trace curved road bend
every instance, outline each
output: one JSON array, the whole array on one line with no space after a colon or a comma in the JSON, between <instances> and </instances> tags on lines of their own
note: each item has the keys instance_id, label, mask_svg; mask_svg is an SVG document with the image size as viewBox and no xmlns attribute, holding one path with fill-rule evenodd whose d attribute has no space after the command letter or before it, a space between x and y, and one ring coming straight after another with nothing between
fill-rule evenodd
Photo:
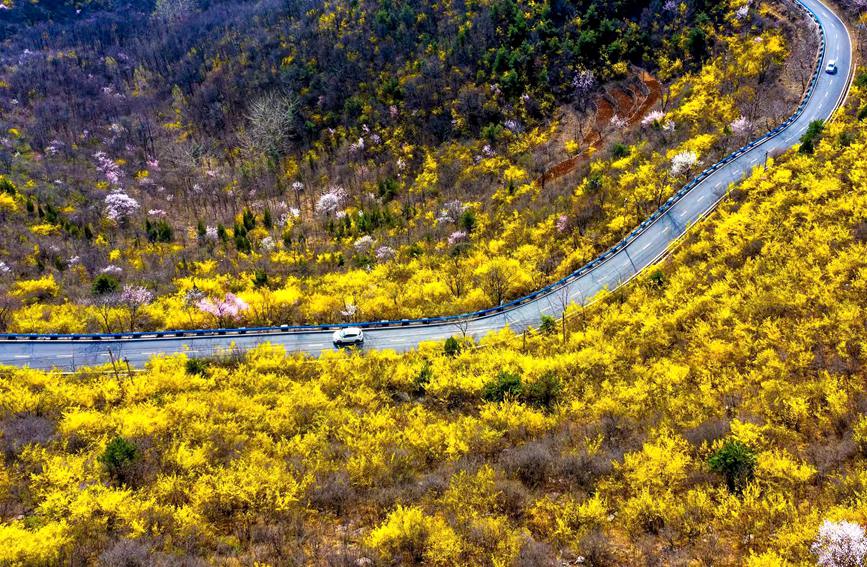
<instances>
[{"instance_id":1,"label":"curved road bend","mask_svg":"<svg viewBox=\"0 0 867 567\"><path fill-rule=\"evenodd\" d=\"M852 60L852 45L845 24L819 0L800 0L820 21L824 30L826 49L821 59L816 83L800 115L776 136L743 152L708 175L665 211L654 215L646 227L608 258L555 292L490 315L464 319L462 323L412 321L407 324L365 329L365 348L409 350L422 341L440 341L462 332L477 338L506 326L518 331L538 325L542 314L560 315L564 302L584 303L604 289L614 290L662 256L670 244L683 234L688 227L712 210L725 195L729 185L742 179L755 167L764 164L767 153L788 149L797 143L811 121L829 118L840 104L847 89ZM232 331L219 335L212 333L201 336L175 336L127 338L94 340L36 337L25 335L0 337L0 364L69 370L79 367L126 359L131 365L141 366L153 355L186 351L192 356L206 356L232 348L243 350L265 342L282 345L289 351L317 354L332 349L331 336L333 328L324 327L315 329L241 333ZM837 61L838 73L824 73L825 64L833 60Z\"/></svg>"}]
</instances>

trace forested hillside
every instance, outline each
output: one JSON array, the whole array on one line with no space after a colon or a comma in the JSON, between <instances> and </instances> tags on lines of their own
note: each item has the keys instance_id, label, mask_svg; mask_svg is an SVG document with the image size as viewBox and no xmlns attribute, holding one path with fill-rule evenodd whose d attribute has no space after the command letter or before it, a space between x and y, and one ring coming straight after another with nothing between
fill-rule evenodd
<instances>
[{"instance_id":1,"label":"forested hillside","mask_svg":"<svg viewBox=\"0 0 867 567\"><path fill-rule=\"evenodd\" d=\"M510 0L473 3L197 3L177 1L152 4L16 5L0 13L4 23L0 96L2 110L0 264L0 330L72 332L396 318L472 310L502 302L570 272L629 231L697 169L785 118L799 99L811 71L816 37L798 25L803 15L785 4L669 3L516 3ZM233 317L215 317L225 307L232 307Z\"/></svg>"},{"instance_id":2,"label":"forested hillside","mask_svg":"<svg viewBox=\"0 0 867 567\"><path fill-rule=\"evenodd\" d=\"M102 368L65 375L7 368L0 376L0 515L0 561L15 564L101 562L106 565L227 563L350 565L408 563L478 565L738 565L840 565L841 550L863 560L867 481L867 402L864 391L867 344L867 75L861 74L846 111L822 131L811 151L792 151L742 184L658 269L586 309L574 309L564 330L549 321L532 337L490 336L479 346L458 342L424 345L415 353L338 353L316 360L263 348L245 356L198 362L179 356L154 359L143 374Z\"/></svg>"},{"instance_id":3,"label":"forested hillside","mask_svg":"<svg viewBox=\"0 0 867 567\"><path fill-rule=\"evenodd\" d=\"M810 75L817 41L796 9L785 3L625 2L285 2L213 3L174 0L156 3L13 4L0 12L4 40L0 70L0 170L3 192L0 198L0 330L66 332L346 321L435 315L496 305L569 273L620 238L700 168L791 114ZM232 306L233 317L213 316Z\"/></svg>"},{"instance_id":4,"label":"forested hillside","mask_svg":"<svg viewBox=\"0 0 867 567\"><path fill-rule=\"evenodd\" d=\"M269 346L206 357L156 356L141 370L119 362L69 373L0 367L0 566L383 565L608 566L862 566L867 554L867 74L858 71L845 107L829 123L814 123L800 145L758 167L661 262L626 285L518 336L507 328L475 342L461 335L404 353L370 349L336 350L315 358ZM785 2L377 1L145 2L0 0L0 331L72 332L357 320L441 314L500 303L572 271L629 231L703 166L777 124L793 111L813 70L816 38L798 11ZM843 7L863 16L863 0L850 0Z\"/></svg>"}]
</instances>

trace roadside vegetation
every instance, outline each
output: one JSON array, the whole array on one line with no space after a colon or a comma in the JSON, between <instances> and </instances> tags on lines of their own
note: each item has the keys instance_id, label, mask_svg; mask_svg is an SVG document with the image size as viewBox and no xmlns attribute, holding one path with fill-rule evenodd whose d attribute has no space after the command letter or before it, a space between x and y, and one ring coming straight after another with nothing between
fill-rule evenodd
<instances>
[{"instance_id":1,"label":"roadside vegetation","mask_svg":"<svg viewBox=\"0 0 867 567\"><path fill-rule=\"evenodd\" d=\"M8 368L0 372L0 562L13 564L98 563L107 564L313 564L556 565L558 561L597 566L675 564L772 566L817 564L831 566L864 564L867 517L867 399L864 392L867 363L867 122L856 117L867 101L866 88L856 86L846 110L816 137L812 153L790 152L754 172L659 268L585 309L573 308L563 333L557 320L527 338L504 331L472 346L459 337L402 355L388 352L334 353L315 360L264 347L251 353L190 362L184 355L153 359L144 372L128 374L125 368L84 369L71 375Z\"/></svg>"},{"instance_id":2,"label":"roadside vegetation","mask_svg":"<svg viewBox=\"0 0 867 567\"><path fill-rule=\"evenodd\" d=\"M795 8L778 2L554 3L491 2L462 8L425 2L322 2L303 12L298 5L247 4L235 14L227 3L174 2L129 5L141 18L121 18L100 4L84 4L79 15L64 7L48 21L39 5L11 7L0 73L0 180L0 332L110 332L154 329L370 320L438 315L478 309L507 301L569 273L621 238L700 168L784 119L794 109L811 73L816 39Z\"/></svg>"}]
</instances>

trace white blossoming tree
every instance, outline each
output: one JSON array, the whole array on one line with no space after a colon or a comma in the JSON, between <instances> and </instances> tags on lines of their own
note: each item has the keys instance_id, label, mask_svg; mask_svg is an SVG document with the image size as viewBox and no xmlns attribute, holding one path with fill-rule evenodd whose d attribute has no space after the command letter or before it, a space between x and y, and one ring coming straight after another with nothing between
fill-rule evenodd
<instances>
[{"instance_id":1,"label":"white blossoming tree","mask_svg":"<svg viewBox=\"0 0 867 567\"><path fill-rule=\"evenodd\" d=\"M343 206L348 196L345 190L339 186L332 186L318 198L315 208L316 213L323 216L328 216L336 214Z\"/></svg>"},{"instance_id":2,"label":"white blossoming tree","mask_svg":"<svg viewBox=\"0 0 867 567\"><path fill-rule=\"evenodd\" d=\"M585 111L590 101L590 96L597 84L594 74L589 70L584 69L578 72L573 79L572 84L574 91L575 102L581 112Z\"/></svg>"},{"instance_id":3,"label":"white blossoming tree","mask_svg":"<svg viewBox=\"0 0 867 567\"><path fill-rule=\"evenodd\" d=\"M752 127L752 123L744 116L740 116L729 124L729 126L733 134L737 135L748 134Z\"/></svg>"},{"instance_id":4,"label":"white blossoming tree","mask_svg":"<svg viewBox=\"0 0 867 567\"><path fill-rule=\"evenodd\" d=\"M642 118L641 122L641 126L646 127L656 126L661 127L666 114L660 110L655 110L650 112Z\"/></svg>"},{"instance_id":5,"label":"white blossoming tree","mask_svg":"<svg viewBox=\"0 0 867 567\"><path fill-rule=\"evenodd\" d=\"M146 288L141 286L137 286L125 285L118 298L118 303L122 306L126 308L129 318L129 327L131 331L135 331L136 326L141 308L153 301L154 297L153 293Z\"/></svg>"},{"instance_id":6,"label":"white blossoming tree","mask_svg":"<svg viewBox=\"0 0 867 567\"><path fill-rule=\"evenodd\" d=\"M266 236L268 237L263 238L259 244L260 249L264 252L271 252L275 249L276 245L275 240L270 236Z\"/></svg>"},{"instance_id":7,"label":"white blossoming tree","mask_svg":"<svg viewBox=\"0 0 867 567\"><path fill-rule=\"evenodd\" d=\"M396 252L391 246L384 245L377 248L375 252L375 256L377 260L382 261L387 261L392 259L396 256Z\"/></svg>"},{"instance_id":8,"label":"white blossoming tree","mask_svg":"<svg viewBox=\"0 0 867 567\"><path fill-rule=\"evenodd\" d=\"M153 17L168 25L173 25L181 22L191 15L196 9L196 3L192 0L156 0Z\"/></svg>"},{"instance_id":9,"label":"white blossoming tree","mask_svg":"<svg viewBox=\"0 0 867 567\"><path fill-rule=\"evenodd\" d=\"M466 243L468 239L468 234L464 231L454 231L449 235L448 239L448 243L450 246L454 246Z\"/></svg>"},{"instance_id":10,"label":"white blossoming tree","mask_svg":"<svg viewBox=\"0 0 867 567\"><path fill-rule=\"evenodd\" d=\"M617 114L614 114L611 119L609 123L613 129L618 130L628 127L628 119L621 117Z\"/></svg>"},{"instance_id":11,"label":"white blossoming tree","mask_svg":"<svg viewBox=\"0 0 867 567\"><path fill-rule=\"evenodd\" d=\"M698 157L695 151L684 151L677 154L673 157L670 170L672 175L679 176L684 174L688 175L690 170L698 161Z\"/></svg>"},{"instance_id":12,"label":"white blossoming tree","mask_svg":"<svg viewBox=\"0 0 867 567\"><path fill-rule=\"evenodd\" d=\"M453 200L445 203L435 219L437 223L456 223L460 218L466 209L465 205L459 200Z\"/></svg>"},{"instance_id":13,"label":"white blossoming tree","mask_svg":"<svg viewBox=\"0 0 867 567\"><path fill-rule=\"evenodd\" d=\"M140 208L139 203L121 190L114 190L105 197L105 214L109 219L122 224L128 221L130 217L136 213Z\"/></svg>"},{"instance_id":14,"label":"white blossoming tree","mask_svg":"<svg viewBox=\"0 0 867 567\"><path fill-rule=\"evenodd\" d=\"M861 567L867 557L867 539L864 528L856 523L845 521L836 522L825 520L820 527L816 538L811 549L817 557L817 562L820 567Z\"/></svg>"},{"instance_id":15,"label":"white blossoming tree","mask_svg":"<svg viewBox=\"0 0 867 567\"><path fill-rule=\"evenodd\" d=\"M358 308L356 304L352 303L346 303L344 309L340 311L341 316L345 318L345 320L350 321L354 321L356 316L358 312Z\"/></svg>"},{"instance_id":16,"label":"white blossoming tree","mask_svg":"<svg viewBox=\"0 0 867 567\"><path fill-rule=\"evenodd\" d=\"M360 254L365 254L371 249L374 244L374 239L369 235L364 235L355 240L353 245L356 251Z\"/></svg>"}]
</instances>

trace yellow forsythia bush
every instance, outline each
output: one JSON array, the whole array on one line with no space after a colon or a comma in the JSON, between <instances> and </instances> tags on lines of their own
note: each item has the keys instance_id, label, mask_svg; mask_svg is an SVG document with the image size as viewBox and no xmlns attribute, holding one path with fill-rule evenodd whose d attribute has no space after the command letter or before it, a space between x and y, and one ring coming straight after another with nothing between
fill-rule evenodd
<instances>
[{"instance_id":1,"label":"yellow forsythia bush","mask_svg":"<svg viewBox=\"0 0 867 567\"><path fill-rule=\"evenodd\" d=\"M316 359L265 344L245 354L192 360L184 354L154 357L141 371L117 371L109 365L70 373L0 368L0 565L108 563L320 564L547 565L556 562L631 565L650 557L664 564L777 565L812 565L829 545L863 543L867 511L867 419L862 411L867 364L867 124L846 110L827 128L812 154L788 153L752 175L650 275L641 275L623 289L601 295L591 307L573 307L564 327L520 337L507 330L479 342L459 340L460 352L434 341L411 352L329 352ZM51 285L29 282L17 289L23 298ZM864 93L856 85L852 104L863 104Z\"/></svg>"}]
</instances>

